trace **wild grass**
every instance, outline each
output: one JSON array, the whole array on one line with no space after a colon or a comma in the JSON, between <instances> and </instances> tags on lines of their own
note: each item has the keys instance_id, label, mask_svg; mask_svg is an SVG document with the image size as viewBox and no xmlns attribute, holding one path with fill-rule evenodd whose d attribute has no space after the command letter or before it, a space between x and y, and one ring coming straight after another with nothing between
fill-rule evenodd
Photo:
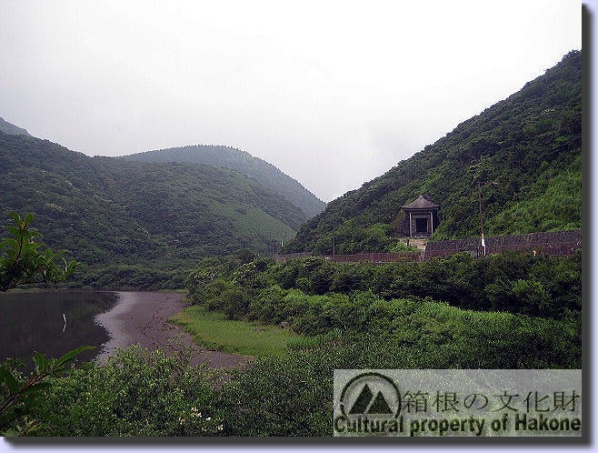
<instances>
[{"instance_id":1,"label":"wild grass","mask_svg":"<svg viewBox=\"0 0 598 453\"><path fill-rule=\"evenodd\" d=\"M253 356L257 358L274 357L284 357L288 355L287 345L292 341L296 341L301 336L288 329L282 329L277 326L260 323L234 320L228 320L225 314L207 310L203 307L197 306L192 306L171 317L171 321L184 327L187 332L193 335L194 341L208 348L231 353Z\"/></svg>"}]
</instances>

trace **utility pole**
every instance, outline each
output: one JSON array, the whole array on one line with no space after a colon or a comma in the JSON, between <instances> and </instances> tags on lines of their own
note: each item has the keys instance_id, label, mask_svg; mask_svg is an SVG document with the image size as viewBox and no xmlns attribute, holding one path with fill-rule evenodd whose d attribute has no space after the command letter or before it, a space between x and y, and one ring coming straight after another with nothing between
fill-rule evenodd
<instances>
[{"instance_id":1,"label":"utility pole","mask_svg":"<svg viewBox=\"0 0 598 453\"><path fill-rule=\"evenodd\" d=\"M332 241L332 254L334 258L336 255L336 245L335 234L333 234Z\"/></svg>"},{"instance_id":2,"label":"utility pole","mask_svg":"<svg viewBox=\"0 0 598 453\"><path fill-rule=\"evenodd\" d=\"M484 233L483 212L482 203L481 190L481 186L489 184L494 185L498 185L498 182L494 181L478 181L477 183L479 206L479 210L480 226L481 238L482 254L485 258L486 254L486 246Z\"/></svg>"}]
</instances>

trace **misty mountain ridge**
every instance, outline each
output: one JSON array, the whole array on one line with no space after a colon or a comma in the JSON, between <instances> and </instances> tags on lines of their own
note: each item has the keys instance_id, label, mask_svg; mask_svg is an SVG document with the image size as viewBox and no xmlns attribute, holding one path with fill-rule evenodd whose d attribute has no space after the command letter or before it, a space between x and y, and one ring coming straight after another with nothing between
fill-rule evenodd
<instances>
[{"instance_id":1,"label":"misty mountain ridge","mask_svg":"<svg viewBox=\"0 0 598 453\"><path fill-rule=\"evenodd\" d=\"M190 266L207 256L231 254L244 247L267 254L275 242L283 242L292 237L307 217L300 209L283 197L252 179L232 170L200 164L141 162L108 157L90 157L48 141L24 135L13 135L0 132L0 210L3 216L1 223L9 222L5 215L8 211L31 212L35 215L34 226L42 232L45 242L54 249L68 249L71 257L89 267L102 268L124 265L141 265L147 268L171 269Z\"/></svg>"},{"instance_id":2,"label":"misty mountain ridge","mask_svg":"<svg viewBox=\"0 0 598 453\"><path fill-rule=\"evenodd\" d=\"M231 147L211 145L196 145L156 150L134 154L122 157L123 159L130 160L152 162L177 162L209 165L219 168L228 168L254 179L260 183L286 198L301 209L308 218L312 217L323 211L326 205L297 181L284 173L273 165L244 151Z\"/></svg>"},{"instance_id":3,"label":"misty mountain ridge","mask_svg":"<svg viewBox=\"0 0 598 453\"><path fill-rule=\"evenodd\" d=\"M281 195L300 208L307 218L313 217L324 210L326 204L319 199L296 180L287 175L273 165L244 151L231 147L219 145L192 145L144 152L119 157L124 160L150 162L160 162L165 163L172 162L209 165L213 167L233 170L255 180ZM22 135L31 136L26 130L8 122L0 117L0 131L12 135Z\"/></svg>"},{"instance_id":4,"label":"misty mountain ridge","mask_svg":"<svg viewBox=\"0 0 598 453\"><path fill-rule=\"evenodd\" d=\"M30 136L30 134L24 129L17 126L6 121L1 117L0 118L0 132L3 132L7 134L14 135L23 135Z\"/></svg>"}]
</instances>

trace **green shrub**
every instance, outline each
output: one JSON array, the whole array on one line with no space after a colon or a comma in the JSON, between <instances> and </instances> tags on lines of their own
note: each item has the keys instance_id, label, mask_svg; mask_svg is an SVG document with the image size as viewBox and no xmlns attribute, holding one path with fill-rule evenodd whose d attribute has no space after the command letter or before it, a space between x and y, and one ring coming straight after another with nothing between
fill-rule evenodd
<instances>
[{"instance_id":1,"label":"green shrub","mask_svg":"<svg viewBox=\"0 0 598 453\"><path fill-rule=\"evenodd\" d=\"M249 298L247 294L237 287L232 287L234 288L227 289L219 295L220 301L220 308L227 316L228 320L241 319L249 312Z\"/></svg>"},{"instance_id":2,"label":"green shrub","mask_svg":"<svg viewBox=\"0 0 598 453\"><path fill-rule=\"evenodd\" d=\"M147 436L219 435L224 429L224 421L215 417L212 402L218 376L204 368L191 367L185 358L169 358L160 352L150 352L137 346L132 346L111 357L105 365L97 366L90 364L73 372L67 377L55 380L45 400L41 401L32 414L41 421L38 434L44 436Z\"/></svg>"}]
</instances>

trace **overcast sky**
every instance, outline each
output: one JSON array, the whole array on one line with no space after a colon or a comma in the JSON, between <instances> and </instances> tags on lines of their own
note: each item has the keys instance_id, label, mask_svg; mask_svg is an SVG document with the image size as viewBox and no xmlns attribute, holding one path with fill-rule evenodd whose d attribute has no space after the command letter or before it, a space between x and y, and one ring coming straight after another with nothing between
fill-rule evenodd
<instances>
[{"instance_id":1,"label":"overcast sky","mask_svg":"<svg viewBox=\"0 0 598 453\"><path fill-rule=\"evenodd\" d=\"M0 116L35 135L89 155L121 155L163 148L199 144L216 144L236 147L272 163L327 202L380 175L454 129L460 123L522 88L524 84L558 63L568 51L581 48L581 2L573 0L503 0L349 1L306 0L186 1L0 0Z\"/></svg>"}]
</instances>

